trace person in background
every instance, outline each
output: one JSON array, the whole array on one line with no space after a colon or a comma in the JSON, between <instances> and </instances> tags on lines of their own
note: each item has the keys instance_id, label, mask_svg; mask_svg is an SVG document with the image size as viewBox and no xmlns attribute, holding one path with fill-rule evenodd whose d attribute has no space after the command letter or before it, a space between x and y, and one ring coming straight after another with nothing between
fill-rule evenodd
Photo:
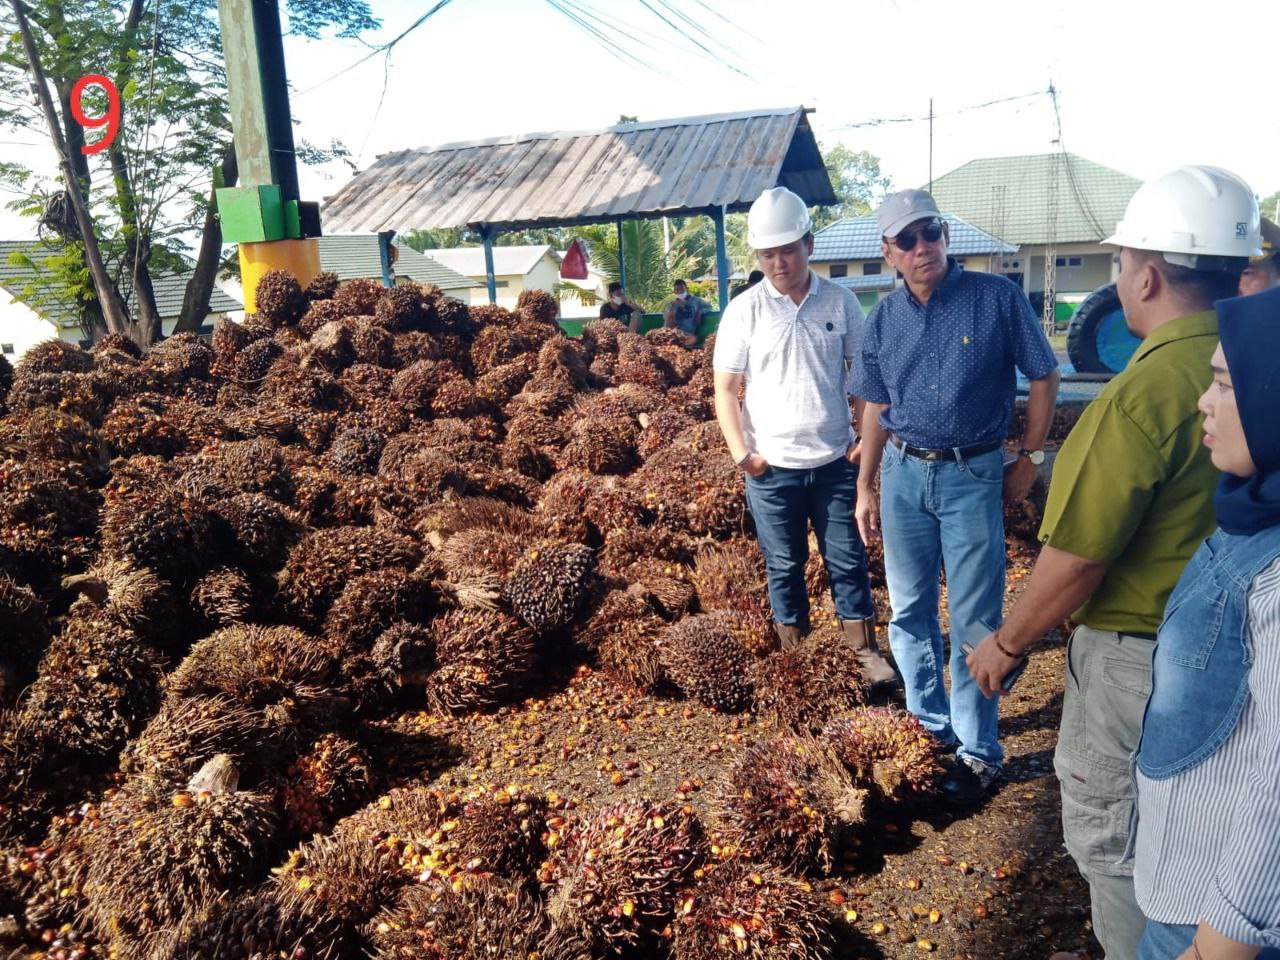
<instances>
[{"instance_id":1,"label":"person in background","mask_svg":"<svg viewBox=\"0 0 1280 960\"><path fill-rule=\"evenodd\" d=\"M948 253L949 229L930 193L907 189L889 196L876 212L883 256L906 281L872 309L850 390L866 402L860 419L863 448L855 514L863 540L883 537L886 577L892 612L889 643L906 686L906 707L945 744L957 746L956 761L945 786L956 800L979 801L992 790L1002 770L1003 752L998 736L998 703L984 698L964 667L963 645L975 645L1002 619L1006 556L1002 501L1021 502L1036 478L1057 395L1058 375L1056 358L1023 291L1002 275L965 271ZM1003 450L1014 408L1017 369L1030 379L1026 423L1017 458L1006 467ZM950 694L943 679L947 660L939 618L939 568L945 568L950 626Z\"/></svg>"},{"instance_id":2,"label":"person in background","mask_svg":"<svg viewBox=\"0 0 1280 960\"><path fill-rule=\"evenodd\" d=\"M728 305L719 327L713 359L716 415L732 458L745 475L747 501L766 562L769 595L777 632L784 649L798 645L809 629L809 601L805 573L811 524L824 561L843 637L870 684L894 684L897 678L875 644L875 615L864 548L852 520L853 492L858 474L858 448L851 424L848 395L848 365L857 354L864 318L855 295L814 274L807 263L813 246L810 217L802 198L782 186L763 191L748 213L748 237L766 276L761 282Z\"/></svg>"},{"instance_id":3,"label":"person in background","mask_svg":"<svg viewBox=\"0 0 1280 960\"><path fill-rule=\"evenodd\" d=\"M1239 294L1243 296L1261 292L1280 285L1280 228L1265 218L1261 218L1262 254L1251 258L1242 275L1239 286Z\"/></svg>"},{"instance_id":4,"label":"person in background","mask_svg":"<svg viewBox=\"0 0 1280 960\"><path fill-rule=\"evenodd\" d=\"M710 311L710 304L689 292L685 280L678 279L673 282L673 298L668 304L664 313L664 327L676 329L684 335L686 346L694 346L698 340L698 331L703 318Z\"/></svg>"},{"instance_id":5,"label":"person in background","mask_svg":"<svg viewBox=\"0 0 1280 960\"><path fill-rule=\"evenodd\" d=\"M1056 457L1040 534L1043 545L1026 588L1002 625L981 641L967 662L974 682L994 703L1003 678L1020 664L1035 643L1070 616L1078 625L1068 641L1064 699L1054 766L1061 786L1064 844L1089 884L1094 932L1110 960L1132 960L1146 922L1135 900L1132 863L1125 860L1134 796L1130 766L1150 688L1153 646L1168 598L1196 547L1214 529L1212 492L1218 478L1202 440L1197 401L1210 382L1209 361L1219 337L1214 301L1235 295L1242 270L1260 246L1259 211L1251 189L1235 175L1215 167L1186 166L1141 185L1107 243L1120 248L1117 292L1129 328L1143 341L1129 363L1086 408Z\"/></svg>"},{"instance_id":6,"label":"person in background","mask_svg":"<svg viewBox=\"0 0 1280 960\"><path fill-rule=\"evenodd\" d=\"M1152 686L1136 758L1137 812L1134 877L1137 900L1148 922L1137 950L1138 960L1243 960L1280 958L1280 415L1280 288L1218 302L1219 343L1212 359L1213 381L1200 398L1205 446L1222 476L1213 500L1219 529L1196 551L1170 598L1157 636Z\"/></svg>"},{"instance_id":7,"label":"person in background","mask_svg":"<svg viewBox=\"0 0 1280 960\"><path fill-rule=\"evenodd\" d=\"M608 285L608 300L599 307L599 318L604 319L610 318L616 319L627 324L630 331L638 333L643 316L643 309L627 299L623 285L615 280Z\"/></svg>"}]
</instances>

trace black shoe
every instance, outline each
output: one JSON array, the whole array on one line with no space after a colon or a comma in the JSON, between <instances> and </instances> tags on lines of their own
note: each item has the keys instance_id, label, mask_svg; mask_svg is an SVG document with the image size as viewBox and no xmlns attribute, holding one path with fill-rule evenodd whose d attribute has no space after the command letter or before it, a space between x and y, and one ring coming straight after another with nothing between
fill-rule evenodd
<instances>
[{"instance_id":1,"label":"black shoe","mask_svg":"<svg viewBox=\"0 0 1280 960\"><path fill-rule=\"evenodd\" d=\"M974 803L983 801L993 793L1002 776L1002 768L992 764L988 764L971 757L958 757L952 761L944 764L949 774L943 781L941 786L945 795L964 803Z\"/></svg>"}]
</instances>

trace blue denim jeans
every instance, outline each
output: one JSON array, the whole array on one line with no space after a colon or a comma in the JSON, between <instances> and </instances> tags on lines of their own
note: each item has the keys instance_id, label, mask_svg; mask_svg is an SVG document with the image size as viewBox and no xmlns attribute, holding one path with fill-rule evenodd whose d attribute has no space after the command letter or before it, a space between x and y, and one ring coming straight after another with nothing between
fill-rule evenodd
<instances>
[{"instance_id":1,"label":"blue denim jeans","mask_svg":"<svg viewBox=\"0 0 1280 960\"><path fill-rule=\"evenodd\" d=\"M892 443L887 443L881 469L881 515L887 584L892 608L888 639L905 684L908 709L944 743L959 743L958 755L1000 766L1004 755L998 740L998 698L986 699L972 678L960 647L964 641L974 646L1001 624L1005 573L1005 553L1002 498L1003 458L999 449L961 461L926 461L910 457ZM951 696L944 685L944 645L939 622L940 572L946 568L950 622Z\"/></svg>"},{"instance_id":2,"label":"blue denim jeans","mask_svg":"<svg viewBox=\"0 0 1280 960\"><path fill-rule=\"evenodd\" d=\"M1196 925L1183 925L1162 923L1149 920L1138 947L1137 960L1175 960L1188 949L1197 930ZM1258 960L1280 960L1280 950L1265 948L1258 955Z\"/></svg>"},{"instance_id":3,"label":"blue denim jeans","mask_svg":"<svg viewBox=\"0 0 1280 960\"><path fill-rule=\"evenodd\" d=\"M747 476L746 490L747 502L766 561L769 595L774 617L781 624L808 625L809 602L804 569L808 558L808 528L811 523L826 567L837 615L842 619L861 620L875 617L864 548L853 519L858 469L842 456L817 468L793 469L769 466L760 478Z\"/></svg>"}]
</instances>

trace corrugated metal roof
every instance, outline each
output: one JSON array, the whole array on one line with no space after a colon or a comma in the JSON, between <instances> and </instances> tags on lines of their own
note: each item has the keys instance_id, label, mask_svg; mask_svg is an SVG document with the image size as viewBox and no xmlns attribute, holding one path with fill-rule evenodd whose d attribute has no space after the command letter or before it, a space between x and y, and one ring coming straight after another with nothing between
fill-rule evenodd
<instances>
[{"instance_id":1,"label":"corrugated metal roof","mask_svg":"<svg viewBox=\"0 0 1280 960\"><path fill-rule=\"evenodd\" d=\"M324 203L325 228L351 232L446 228L492 224L514 229L665 215L701 213L714 206L743 211L764 189L783 184L813 205L837 202L803 106L619 125L598 132L540 133L401 151L383 156Z\"/></svg>"},{"instance_id":2,"label":"corrugated metal roof","mask_svg":"<svg viewBox=\"0 0 1280 960\"><path fill-rule=\"evenodd\" d=\"M382 279L381 262L376 234L331 235L319 237L319 247L321 270L335 273L343 281L358 278ZM459 290L479 286L476 282L435 260L421 254L401 242L396 244L399 254L393 269L397 277L405 277L419 283L432 283L444 290Z\"/></svg>"},{"instance_id":3,"label":"corrugated metal roof","mask_svg":"<svg viewBox=\"0 0 1280 960\"><path fill-rule=\"evenodd\" d=\"M1097 243L1111 234L1141 180L1073 154L1055 153L975 160L933 181L932 194L940 207L987 231L1017 245L1035 245L1049 243ZM1057 179L1056 227L1050 231L1050 188Z\"/></svg>"},{"instance_id":4,"label":"corrugated metal roof","mask_svg":"<svg viewBox=\"0 0 1280 960\"><path fill-rule=\"evenodd\" d=\"M0 241L0 286L4 286L16 299L23 299L22 291L34 279L39 281L39 269L34 272L28 267L9 263L9 257L15 253L24 254L32 259L38 267L43 259L57 253L57 249L34 241ZM180 314L187 284L192 276L191 272L166 275L152 274L152 281L158 312L163 320L174 319ZM77 325L78 319L73 303L64 305L45 305L38 310L44 318L64 327ZM209 310L211 314L243 310L242 304L215 286L211 294Z\"/></svg>"},{"instance_id":5,"label":"corrugated metal roof","mask_svg":"<svg viewBox=\"0 0 1280 960\"><path fill-rule=\"evenodd\" d=\"M818 262L831 262L861 260L878 260L882 258L881 239L874 214L861 217L841 219L816 232L814 238L814 250L810 260ZM976 256L997 253L1015 253L1018 247L997 238L954 215L944 214L949 230L948 252L954 256Z\"/></svg>"},{"instance_id":6,"label":"corrugated metal roof","mask_svg":"<svg viewBox=\"0 0 1280 960\"><path fill-rule=\"evenodd\" d=\"M497 245L493 246L494 271L496 276L523 276L533 269L547 254L558 261L560 256L552 251L550 245ZM483 247L458 247L423 250L423 254L445 265L450 269L468 277L487 277Z\"/></svg>"}]
</instances>

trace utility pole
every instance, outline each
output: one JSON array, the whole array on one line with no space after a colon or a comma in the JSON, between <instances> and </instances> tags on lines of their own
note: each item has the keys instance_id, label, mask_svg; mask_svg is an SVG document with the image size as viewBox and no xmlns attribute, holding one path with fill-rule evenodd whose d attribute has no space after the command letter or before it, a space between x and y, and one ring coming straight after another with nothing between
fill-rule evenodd
<instances>
[{"instance_id":1,"label":"utility pole","mask_svg":"<svg viewBox=\"0 0 1280 960\"><path fill-rule=\"evenodd\" d=\"M240 186L216 190L217 204L224 239L238 244L246 313L255 311L257 281L269 270L282 269L292 273L303 287L320 272L317 238L320 234L319 204L300 201L278 0L218 0L235 150Z\"/></svg>"},{"instance_id":2,"label":"utility pole","mask_svg":"<svg viewBox=\"0 0 1280 960\"><path fill-rule=\"evenodd\" d=\"M32 36L22 0L11 0L28 66L33 78L33 85L43 111L57 153L67 194L75 214L93 284L109 332L130 336L134 331L126 308L117 290L108 277L90 218L52 100L49 94L37 47ZM139 342L139 346L145 349L147 343Z\"/></svg>"},{"instance_id":3,"label":"utility pole","mask_svg":"<svg viewBox=\"0 0 1280 960\"><path fill-rule=\"evenodd\" d=\"M933 185L933 121L934 117L933 98L929 99L929 153L928 158L929 180L929 192L932 193Z\"/></svg>"}]
</instances>

